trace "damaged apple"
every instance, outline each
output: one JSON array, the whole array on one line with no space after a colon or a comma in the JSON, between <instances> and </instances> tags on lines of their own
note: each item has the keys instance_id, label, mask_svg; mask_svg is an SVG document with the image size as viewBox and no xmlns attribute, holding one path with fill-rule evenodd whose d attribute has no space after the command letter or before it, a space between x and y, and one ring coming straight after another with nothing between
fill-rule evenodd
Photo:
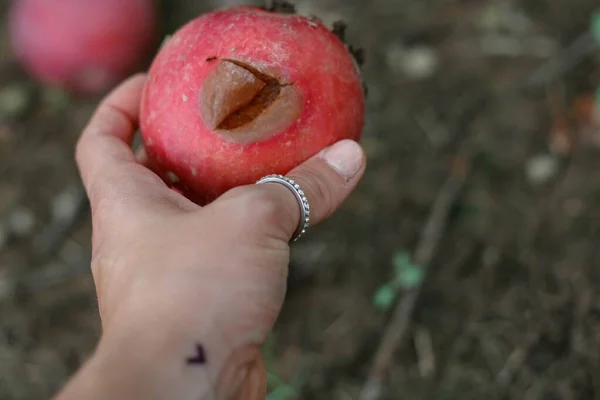
<instances>
[{"instance_id":1,"label":"damaged apple","mask_svg":"<svg viewBox=\"0 0 600 400\"><path fill-rule=\"evenodd\" d=\"M233 187L252 183L266 174L284 174L331 144L346 138L359 140L364 122L364 92L359 68L351 51L342 40L318 21L299 15L274 12L252 7L236 7L205 14L188 23L168 39L152 64L144 91L140 121L142 137L153 169L171 186L199 204L208 203Z\"/></svg>"}]
</instances>

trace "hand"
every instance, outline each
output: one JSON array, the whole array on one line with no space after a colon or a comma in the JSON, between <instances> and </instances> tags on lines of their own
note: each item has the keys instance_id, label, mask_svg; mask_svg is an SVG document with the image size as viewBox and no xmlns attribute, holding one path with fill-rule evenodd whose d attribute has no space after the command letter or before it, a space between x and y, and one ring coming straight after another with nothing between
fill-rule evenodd
<instances>
[{"instance_id":1,"label":"hand","mask_svg":"<svg viewBox=\"0 0 600 400\"><path fill-rule=\"evenodd\" d=\"M96 287L103 334L95 354L63 392L64 398L85 398L264 399L266 395L266 373L259 350L273 326L282 306L285 293L290 241L299 223L300 208L292 192L280 184L264 184L235 188L204 208L198 206L171 189L145 165L144 156L132 153L131 143L138 124L138 111L145 75L138 75L127 81L104 100L84 131L77 146L76 157L91 204L93 225L93 247L92 272ZM365 157L359 145L352 141L341 141L287 174L305 190L311 206L311 225L319 223L335 211L356 186L365 169Z\"/></svg>"}]
</instances>

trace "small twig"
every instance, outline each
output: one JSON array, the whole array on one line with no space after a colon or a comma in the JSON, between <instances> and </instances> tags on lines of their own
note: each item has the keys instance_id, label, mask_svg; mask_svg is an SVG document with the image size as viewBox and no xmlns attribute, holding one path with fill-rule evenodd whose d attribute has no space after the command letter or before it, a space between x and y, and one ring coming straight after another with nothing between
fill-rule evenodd
<instances>
[{"instance_id":1,"label":"small twig","mask_svg":"<svg viewBox=\"0 0 600 400\"><path fill-rule=\"evenodd\" d=\"M376 400L380 398L385 377L393 359L395 353L407 333L413 312L423 286L422 284L405 294L397 305L391 321L386 328L367 381L363 388L360 398L362 400ZM416 264L423 268L426 275L440 242L441 237L446 227L450 211L457 200L465 184L468 170L463 161L457 161L450 176L440 190L427 221L421 233L421 237L415 250L413 259Z\"/></svg>"},{"instance_id":2,"label":"small twig","mask_svg":"<svg viewBox=\"0 0 600 400\"><path fill-rule=\"evenodd\" d=\"M530 88L544 86L557 79L558 79L580 63L584 59L598 49L599 43L590 31L586 31L570 45L564 49L533 73L524 85Z\"/></svg>"},{"instance_id":3,"label":"small twig","mask_svg":"<svg viewBox=\"0 0 600 400\"><path fill-rule=\"evenodd\" d=\"M28 273L18 279L15 285L18 292L27 294L34 293L64 284L66 282L91 275L88 258L75 263L68 263L57 261L50 262L37 270Z\"/></svg>"},{"instance_id":4,"label":"small twig","mask_svg":"<svg viewBox=\"0 0 600 400\"><path fill-rule=\"evenodd\" d=\"M428 114L415 115L414 119L417 124L425 136L429 145L436 150L448 141L450 135L448 131L443 125L438 122L432 112L426 113Z\"/></svg>"},{"instance_id":5,"label":"small twig","mask_svg":"<svg viewBox=\"0 0 600 400\"><path fill-rule=\"evenodd\" d=\"M83 211L87 209L88 201L84 188L77 184L69 187L57 196L53 203L52 220L38 236L34 239L34 248L37 254L41 256L47 256L53 254L64 242L75 224L79 221L79 217Z\"/></svg>"},{"instance_id":6,"label":"small twig","mask_svg":"<svg viewBox=\"0 0 600 400\"><path fill-rule=\"evenodd\" d=\"M415 347L418 357L418 364L421 376L425 378L432 376L436 370L436 358L433 349L431 334L426 328L417 328L415 332Z\"/></svg>"},{"instance_id":7,"label":"small twig","mask_svg":"<svg viewBox=\"0 0 600 400\"><path fill-rule=\"evenodd\" d=\"M506 361L505 365L496 377L496 383L502 387L508 386L513 378L514 373L519 369L525 360L527 356L527 349L520 347L516 347L511 353Z\"/></svg>"},{"instance_id":8,"label":"small twig","mask_svg":"<svg viewBox=\"0 0 600 400\"><path fill-rule=\"evenodd\" d=\"M521 57L525 56L543 58L547 58L553 55L556 46L553 41L544 37L519 37L493 34L491 35L484 35L480 40L481 49L484 54L490 56L513 57Z\"/></svg>"}]
</instances>

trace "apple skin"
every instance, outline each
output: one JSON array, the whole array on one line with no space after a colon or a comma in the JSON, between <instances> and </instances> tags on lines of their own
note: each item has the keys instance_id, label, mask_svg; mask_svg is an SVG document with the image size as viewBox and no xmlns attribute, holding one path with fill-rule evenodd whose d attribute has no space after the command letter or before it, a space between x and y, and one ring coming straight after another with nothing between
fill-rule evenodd
<instances>
[{"instance_id":1,"label":"apple skin","mask_svg":"<svg viewBox=\"0 0 600 400\"><path fill-rule=\"evenodd\" d=\"M319 22L302 16L269 12L254 7L242 6L207 13L187 23L166 42L152 64L144 90L141 107L140 127L143 140L152 168L171 186L198 204L209 203L232 188L253 183L267 174L284 174L340 139L360 140L364 122L365 95L359 69L351 53L340 39ZM240 85L240 78L233 73L228 62L240 63L285 85L277 98L251 123L238 129L218 129L208 116L206 109L219 113L215 97L222 98ZM214 81L220 70L224 75Z\"/></svg>"},{"instance_id":2,"label":"apple skin","mask_svg":"<svg viewBox=\"0 0 600 400\"><path fill-rule=\"evenodd\" d=\"M157 43L157 10L153 0L15 0L9 12L9 30L11 46L16 57L31 75L44 84L57 87L79 94L99 94L107 91L142 65L143 60Z\"/></svg>"}]
</instances>

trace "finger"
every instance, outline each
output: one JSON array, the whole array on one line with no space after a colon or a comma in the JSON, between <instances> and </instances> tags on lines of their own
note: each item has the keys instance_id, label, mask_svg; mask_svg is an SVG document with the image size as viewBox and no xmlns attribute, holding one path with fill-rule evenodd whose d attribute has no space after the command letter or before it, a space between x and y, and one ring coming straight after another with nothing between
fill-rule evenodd
<instances>
[{"instance_id":1,"label":"finger","mask_svg":"<svg viewBox=\"0 0 600 400\"><path fill-rule=\"evenodd\" d=\"M144 74L139 74L129 79L118 87L103 100L80 137L76 150L76 158L85 186L89 188L97 184L107 183L106 178L112 175L109 171L117 171L127 164L137 162L131 148L131 143L137 128L142 90L146 78Z\"/></svg>"},{"instance_id":2,"label":"finger","mask_svg":"<svg viewBox=\"0 0 600 400\"><path fill-rule=\"evenodd\" d=\"M311 210L311 227L324 220L337 210L354 189L362 177L366 167L366 157L364 151L357 142L350 140L342 140L291 171L287 176L295 181L304 192L309 202ZM270 193L273 198L277 198L277 203L281 208L281 224L286 233L291 237L299 226L301 213L297 199L290 190L281 184L272 183L257 186L264 186Z\"/></svg>"}]
</instances>

